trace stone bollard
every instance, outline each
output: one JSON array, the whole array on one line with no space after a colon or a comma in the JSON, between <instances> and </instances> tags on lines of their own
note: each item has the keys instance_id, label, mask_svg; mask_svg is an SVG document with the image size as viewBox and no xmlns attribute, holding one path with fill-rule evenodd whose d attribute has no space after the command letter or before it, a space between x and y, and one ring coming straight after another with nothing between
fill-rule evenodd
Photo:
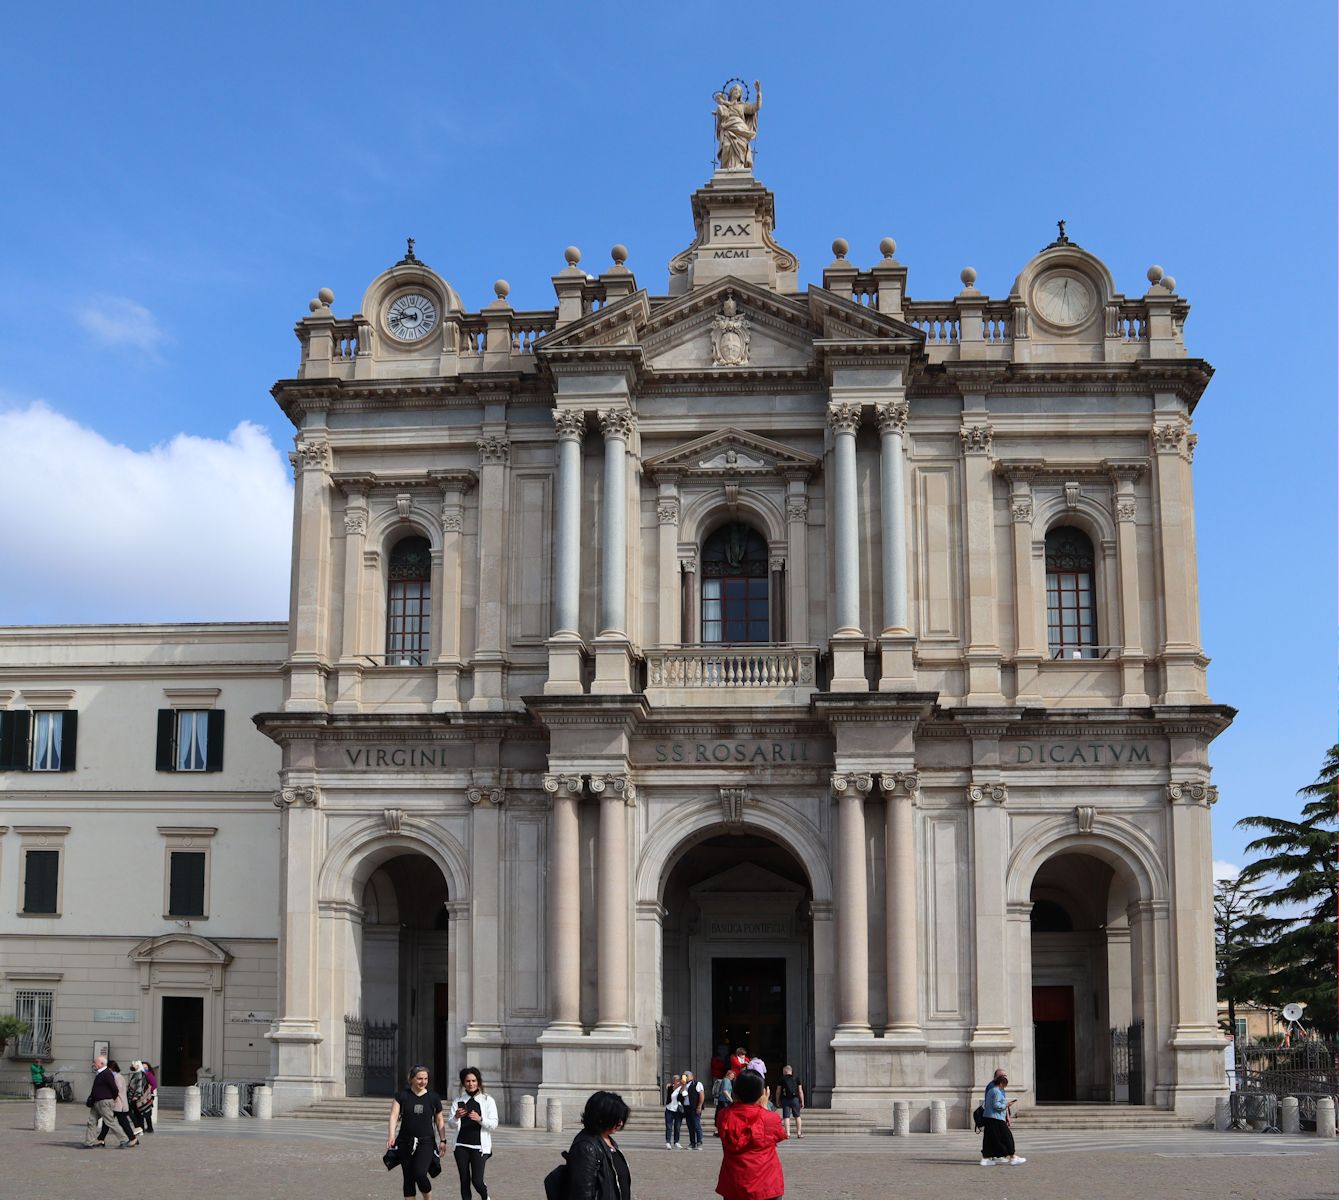
<instances>
[{"instance_id":1,"label":"stone bollard","mask_svg":"<svg viewBox=\"0 0 1339 1200\"><path fill-rule=\"evenodd\" d=\"M260 1085L253 1092L253 1118L258 1119L273 1119L273 1095L272 1088L267 1085Z\"/></svg>"},{"instance_id":2,"label":"stone bollard","mask_svg":"<svg viewBox=\"0 0 1339 1200\"><path fill-rule=\"evenodd\" d=\"M1316 1135L1325 1138L1334 1138L1336 1134L1336 1120L1335 1103L1332 1097L1325 1096L1318 1098L1316 1108Z\"/></svg>"},{"instance_id":3,"label":"stone bollard","mask_svg":"<svg viewBox=\"0 0 1339 1200\"><path fill-rule=\"evenodd\" d=\"M55 1132L56 1097L54 1090L49 1087L41 1087L36 1093L34 1104L34 1130L38 1132Z\"/></svg>"},{"instance_id":4,"label":"stone bollard","mask_svg":"<svg viewBox=\"0 0 1339 1200\"><path fill-rule=\"evenodd\" d=\"M526 1129L533 1129L535 1125L536 1105L536 1097L528 1094L522 1094L520 1102L520 1127Z\"/></svg>"},{"instance_id":5,"label":"stone bollard","mask_svg":"<svg viewBox=\"0 0 1339 1200\"><path fill-rule=\"evenodd\" d=\"M201 1117L201 1096L199 1086L191 1085L184 1089L183 1114L183 1121L199 1121Z\"/></svg>"},{"instance_id":6,"label":"stone bollard","mask_svg":"<svg viewBox=\"0 0 1339 1200\"><path fill-rule=\"evenodd\" d=\"M230 1084L225 1085L222 1103L222 1116L227 1119L237 1119L240 1114L239 1093L237 1085Z\"/></svg>"},{"instance_id":7,"label":"stone bollard","mask_svg":"<svg viewBox=\"0 0 1339 1200\"><path fill-rule=\"evenodd\" d=\"M1214 1122L1213 1127L1215 1131L1228 1131L1232 1125L1231 1102L1230 1098L1220 1097L1215 1100Z\"/></svg>"},{"instance_id":8,"label":"stone bollard","mask_svg":"<svg viewBox=\"0 0 1339 1200\"><path fill-rule=\"evenodd\" d=\"M947 1114L945 1101L933 1099L930 1103L930 1132L934 1134L941 1134L947 1132Z\"/></svg>"},{"instance_id":9,"label":"stone bollard","mask_svg":"<svg viewBox=\"0 0 1339 1200\"><path fill-rule=\"evenodd\" d=\"M546 1116L546 1128L549 1133L562 1133L562 1104L560 1100L550 1097L547 1101Z\"/></svg>"},{"instance_id":10,"label":"stone bollard","mask_svg":"<svg viewBox=\"0 0 1339 1200\"><path fill-rule=\"evenodd\" d=\"M893 1136L908 1136L910 1132L910 1106L908 1101L895 1101L893 1107Z\"/></svg>"},{"instance_id":11,"label":"stone bollard","mask_svg":"<svg viewBox=\"0 0 1339 1200\"><path fill-rule=\"evenodd\" d=\"M1281 1104L1279 1127L1281 1134L1296 1134L1300 1132L1300 1119L1299 1102L1296 1096L1287 1096L1282 1099Z\"/></svg>"}]
</instances>

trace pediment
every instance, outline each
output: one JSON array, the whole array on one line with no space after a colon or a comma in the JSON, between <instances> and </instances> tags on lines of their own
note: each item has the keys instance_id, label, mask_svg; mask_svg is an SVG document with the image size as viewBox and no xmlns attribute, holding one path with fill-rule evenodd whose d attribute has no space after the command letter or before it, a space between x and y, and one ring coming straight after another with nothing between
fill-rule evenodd
<instances>
[{"instance_id":1,"label":"pediment","mask_svg":"<svg viewBox=\"0 0 1339 1200\"><path fill-rule=\"evenodd\" d=\"M913 325L821 287L811 286L807 297L812 319L819 332L816 336L826 341L851 342L890 342L905 345L907 349L921 349L926 335Z\"/></svg>"},{"instance_id":2,"label":"pediment","mask_svg":"<svg viewBox=\"0 0 1339 1200\"><path fill-rule=\"evenodd\" d=\"M139 963L203 964L225 966L232 961L232 955L216 943L201 936L183 933L172 933L142 941L134 947L129 956L132 961Z\"/></svg>"},{"instance_id":3,"label":"pediment","mask_svg":"<svg viewBox=\"0 0 1339 1200\"><path fill-rule=\"evenodd\" d=\"M648 369L658 372L718 370L748 371L769 370L795 371L810 368L814 361L813 341L820 333L803 300L785 296L729 276L656 308L641 336ZM718 354L714 331L725 320L737 322L746 349L739 362Z\"/></svg>"},{"instance_id":4,"label":"pediment","mask_svg":"<svg viewBox=\"0 0 1339 1200\"><path fill-rule=\"evenodd\" d=\"M688 889L690 896L695 900L703 896L753 894L771 896L783 895L798 898L805 894L805 889L800 885L753 863L745 862L704 880Z\"/></svg>"},{"instance_id":5,"label":"pediment","mask_svg":"<svg viewBox=\"0 0 1339 1200\"><path fill-rule=\"evenodd\" d=\"M733 427L727 427L645 461L644 470L648 476L687 476L736 477L782 476L797 472L807 477L818 468L818 458L764 437Z\"/></svg>"},{"instance_id":6,"label":"pediment","mask_svg":"<svg viewBox=\"0 0 1339 1200\"><path fill-rule=\"evenodd\" d=\"M564 352L636 345L642 340L642 331L651 316L647 292L643 289L594 311L533 343L536 353L560 358Z\"/></svg>"}]
</instances>

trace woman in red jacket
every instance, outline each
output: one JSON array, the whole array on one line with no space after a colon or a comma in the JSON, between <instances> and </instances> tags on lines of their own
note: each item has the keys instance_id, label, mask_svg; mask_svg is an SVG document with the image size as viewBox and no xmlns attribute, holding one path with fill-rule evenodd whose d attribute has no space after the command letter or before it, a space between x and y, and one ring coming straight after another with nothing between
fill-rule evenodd
<instances>
[{"instance_id":1,"label":"woman in red jacket","mask_svg":"<svg viewBox=\"0 0 1339 1200\"><path fill-rule=\"evenodd\" d=\"M725 1200L775 1200L784 1194L784 1177L776 1145L788 1137L779 1116L758 1104L765 1091L764 1079L757 1072L745 1070L735 1081L733 1092L734 1101L720 1117L718 1127L723 1153L716 1191Z\"/></svg>"}]
</instances>

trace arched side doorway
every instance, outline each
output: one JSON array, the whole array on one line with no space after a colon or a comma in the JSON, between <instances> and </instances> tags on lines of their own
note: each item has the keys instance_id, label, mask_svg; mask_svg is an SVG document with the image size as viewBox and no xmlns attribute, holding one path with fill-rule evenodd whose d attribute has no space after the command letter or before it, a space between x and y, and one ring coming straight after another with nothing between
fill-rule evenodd
<instances>
[{"instance_id":1,"label":"arched side doorway","mask_svg":"<svg viewBox=\"0 0 1339 1200\"><path fill-rule=\"evenodd\" d=\"M1076 848L1047 857L1037 870L1030 889L1030 986L1034 1097L1037 1103L1095 1102L1144 1103L1149 1089L1148 1053L1152 1035L1142 982L1147 966L1147 939L1132 940L1128 911L1137 897L1133 878L1116 864Z\"/></svg>"},{"instance_id":2,"label":"arched side doorway","mask_svg":"<svg viewBox=\"0 0 1339 1200\"><path fill-rule=\"evenodd\" d=\"M390 1095L407 1073L411 1058L428 1063L438 1087L446 1076L450 1053L449 1037L450 949L447 881L433 862L423 854L400 854L377 867L367 879L362 894L361 979L362 1063L355 1064L346 1059L346 1084L370 1095ZM362 1080L350 1076L350 1066L362 1066Z\"/></svg>"},{"instance_id":3,"label":"arched side doorway","mask_svg":"<svg viewBox=\"0 0 1339 1200\"><path fill-rule=\"evenodd\" d=\"M657 1066L659 1084L687 1067L707 1079L710 1061L723 1046L728 1052L742 1045L765 1060L771 1084L788 1062L806 1082L814 1081L814 962L811 908L813 893L803 867L785 847L761 833L752 830L712 834L683 848L665 875L662 896L660 1057Z\"/></svg>"}]
</instances>

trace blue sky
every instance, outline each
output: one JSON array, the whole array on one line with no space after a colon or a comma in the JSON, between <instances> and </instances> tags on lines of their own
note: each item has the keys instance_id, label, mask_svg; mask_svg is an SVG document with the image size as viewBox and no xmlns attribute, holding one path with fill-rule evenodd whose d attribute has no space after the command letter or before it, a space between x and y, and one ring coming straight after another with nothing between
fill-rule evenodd
<instances>
[{"instance_id":1,"label":"blue sky","mask_svg":"<svg viewBox=\"0 0 1339 1200\"><path fill-rule=\"evenodd\" d=\"M1216 745L1216 858L1240 863L1245 836L1230 828L1246 812L1295 811L1294 790L1312 779L1335 732L1335 19L1332 5L1135 2L959 6L866 5L375 5L332 3L10 6L0 82L0 218L0 496L33 519L4 522L0 622L283 617L287 582L287 428L267 389L297 367L292 325L320 286L334 288L338 315L354 312L371 277L402 255L405 236L477 309L505 276L516 308L549 306L564 245L577 243L594 272L621 241L640 280L656 290L691 233L688 196L711 172L710 94L729 76L763 79L765 98L756 172L777 194L779 240L800 255L802 284L817 279L839 234L868 266L883 235L896 237L913 298L950 297L969 263L983 291L999 297L1064 216L1072 238L1104 259L1127 295L1143 292L1145 268L1159 262L1193 305L1186 341L1218 371L1197 412L1196 487L1203 625L1213 695L1242 713Z\"/></svg>"}]
</instances>

